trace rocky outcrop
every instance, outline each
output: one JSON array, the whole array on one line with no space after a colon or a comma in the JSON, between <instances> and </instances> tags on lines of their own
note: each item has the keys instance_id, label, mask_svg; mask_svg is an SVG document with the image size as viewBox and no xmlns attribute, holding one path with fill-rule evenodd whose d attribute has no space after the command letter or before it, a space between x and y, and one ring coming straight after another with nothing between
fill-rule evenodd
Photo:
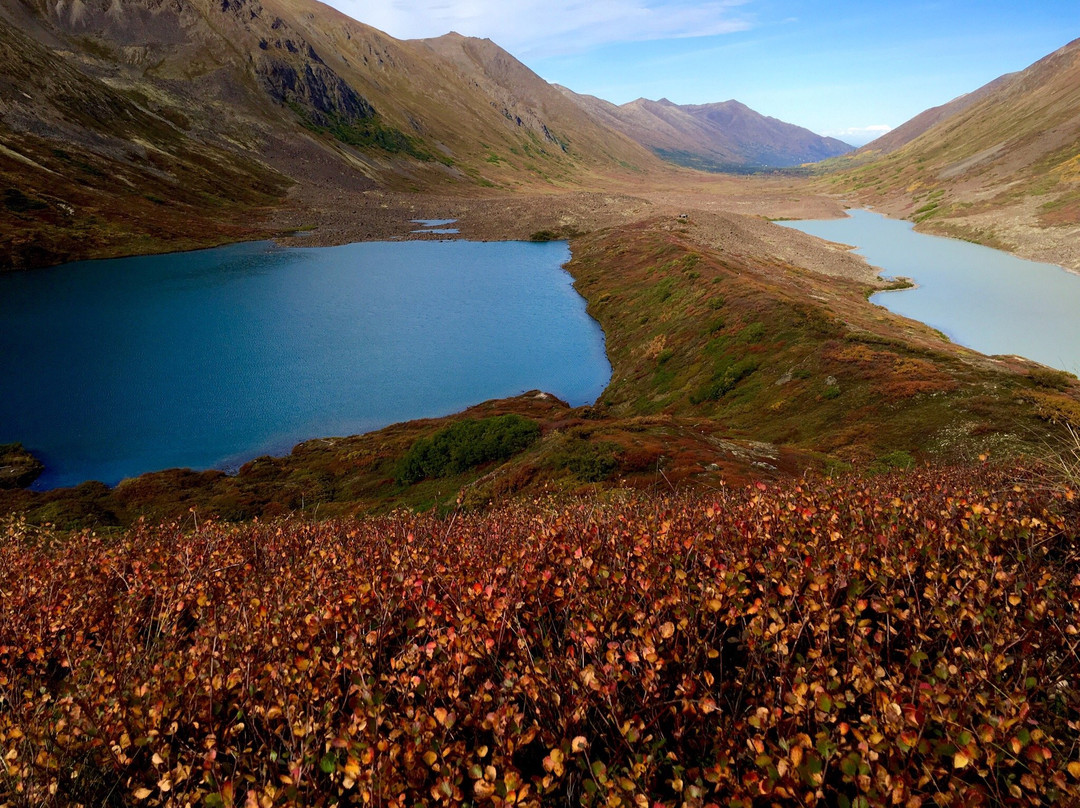
<instances>
[{"instance_id":1,"label":"rocky outcrop","mask_svg":"<svg viewBox=\"0 0 1080 808\"><path fill-rule=\"evenodd\" d=\"M41 461L29 452L19 443L0 445L0 489L25 488L32 484L41 474L44 470L44 466Z\"/></svg>"}]
</instances>

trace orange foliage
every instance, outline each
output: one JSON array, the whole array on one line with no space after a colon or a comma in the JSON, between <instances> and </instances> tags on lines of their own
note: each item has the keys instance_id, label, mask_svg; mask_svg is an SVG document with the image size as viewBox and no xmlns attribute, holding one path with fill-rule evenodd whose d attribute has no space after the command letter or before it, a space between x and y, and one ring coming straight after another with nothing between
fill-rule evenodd
<instances>
[{"instance_id":1,"label":"orange foliage","mask_svg":"<svg viewBox=\"0 0 1080 808\"><path fill-rule=\"evenodd\" d=\"M813 805L1040 804L1078 799L1080 561L1076 507L1068 496L1016 485L1003 471L926 470L900 477L803 482L670 499L633 493L614 503L537 501L445 520L415 515L308 523L200 524L195 532L140 524L121 535L52 536L11 521L0 549L0 804L245 806L363 804Z\"/></svg>"}]
</instances>

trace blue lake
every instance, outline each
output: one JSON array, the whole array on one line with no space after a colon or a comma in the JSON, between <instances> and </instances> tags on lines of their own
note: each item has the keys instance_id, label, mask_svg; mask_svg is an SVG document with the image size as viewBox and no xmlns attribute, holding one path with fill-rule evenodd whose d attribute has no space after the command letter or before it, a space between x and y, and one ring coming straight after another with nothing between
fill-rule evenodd
<instances>
[{"instance_id":1,"label":"blue lake","mask_svg":"<svg viewBox=\"0 0 1080 808\"><path fill-rule=\"evenodd\" d=\"M918 288L877 293L870 300L894 312L925 323L943 332L953 341L986 354L1015 354L1073 373L1080 373L1080 276L1055 265L1029 261L998 250L962 241L917 233L910 222L896 220L864 210L850 210L848 219L786 222L782 224L828 240L856 246L859 254L889 275L910 277Z\"/></svg>"},{"instance_id":2,"label":"blue lake","mask_svg":"<svg viewBox=\"0 0 1080 808\"><path fill-rule=\"evenodd\" d=\"M611 377L601 328L590 316L562 266L570 257L566 243L423 241L355 244L329 248L281 248L265 242L188 253L77 263L50 269L0 275L0 443L19 441L40 456L48 468L34 487L44 489L95 479L110 483L151 470L178 467L230 469L260 454L284 454L301 439L366 432L398 421L448 414L488 399L541 388L577 406L595 401Z\"/></svg>"}]
</instances>

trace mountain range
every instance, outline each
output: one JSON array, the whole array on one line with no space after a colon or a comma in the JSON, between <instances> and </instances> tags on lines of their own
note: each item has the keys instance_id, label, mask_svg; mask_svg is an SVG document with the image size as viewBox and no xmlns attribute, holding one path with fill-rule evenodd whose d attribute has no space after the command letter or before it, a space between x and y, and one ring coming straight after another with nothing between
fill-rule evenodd
<instances>
[{"instance_id":1,"label":"mountain range","mask_svg":"<svg viewBox=\"0 0 1080 808\"><path fill-rule=\"evenodd\" d=\"M666 99L655 101L642 98L620 106L592 96L580 95L564 87L559 88L596 119L649 148L660 157L685 166L710 171L747 171L756 169L786 167L815 162L850 152L852 147L836 139L817 135L806 129L760 114L736 100L702 105L677 105Z\"/></svg>"},{"instance_id":2,"label":"mountain range","mask_svg":"<svg viewBox=\"0 0 1080 808\"><path fill-rule=\"evenodd\" d=\"M837 154L847 146L753 112L737 102L691 107L642 100L620 107L549 84L493 42L454 35L403 42L310 0L184 0L172 4L145 0L1 0L0 5L0 184L5 188L0 214L0 264L10 267L38 266L70 259L195 246L264 235L265 211L280 206L291 188L317 180L346 188L473 194L500 190L592 187L612 178L671 177L673 162L709 169L791 165Z\"/></svg>"}]
</instances>

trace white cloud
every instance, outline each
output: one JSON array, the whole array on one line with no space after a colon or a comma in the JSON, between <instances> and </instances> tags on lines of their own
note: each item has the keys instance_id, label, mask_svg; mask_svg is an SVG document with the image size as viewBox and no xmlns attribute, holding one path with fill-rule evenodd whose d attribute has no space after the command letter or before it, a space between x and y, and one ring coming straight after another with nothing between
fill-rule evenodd
<instances>
[{"instance_id":1,"label":"white cloud","mask_svg":"<svg viewBox=\"0 0 1080 808\"><path fill-rule=\"evenodd\" d=\"M833 137L855 146L862 146L891 130L893 127L883 124L860 127L850 127L824 132L825 136Z\"/></svg>"},{"instance_id":2,"label":"white cloud","mask_svg":"<svg viewBox=\"0 0 1080 808\"><path fill-rule=\"evenodd\" d=\"M747 0L593 0L423 0L329 0L329 4L360 21L403 39L438 36L453 30L464 35L489 38L517 55L574 53L609 43L717 35L747 29L752 25L750 19L738 10Z\"/></svg>"}]
</instances>

